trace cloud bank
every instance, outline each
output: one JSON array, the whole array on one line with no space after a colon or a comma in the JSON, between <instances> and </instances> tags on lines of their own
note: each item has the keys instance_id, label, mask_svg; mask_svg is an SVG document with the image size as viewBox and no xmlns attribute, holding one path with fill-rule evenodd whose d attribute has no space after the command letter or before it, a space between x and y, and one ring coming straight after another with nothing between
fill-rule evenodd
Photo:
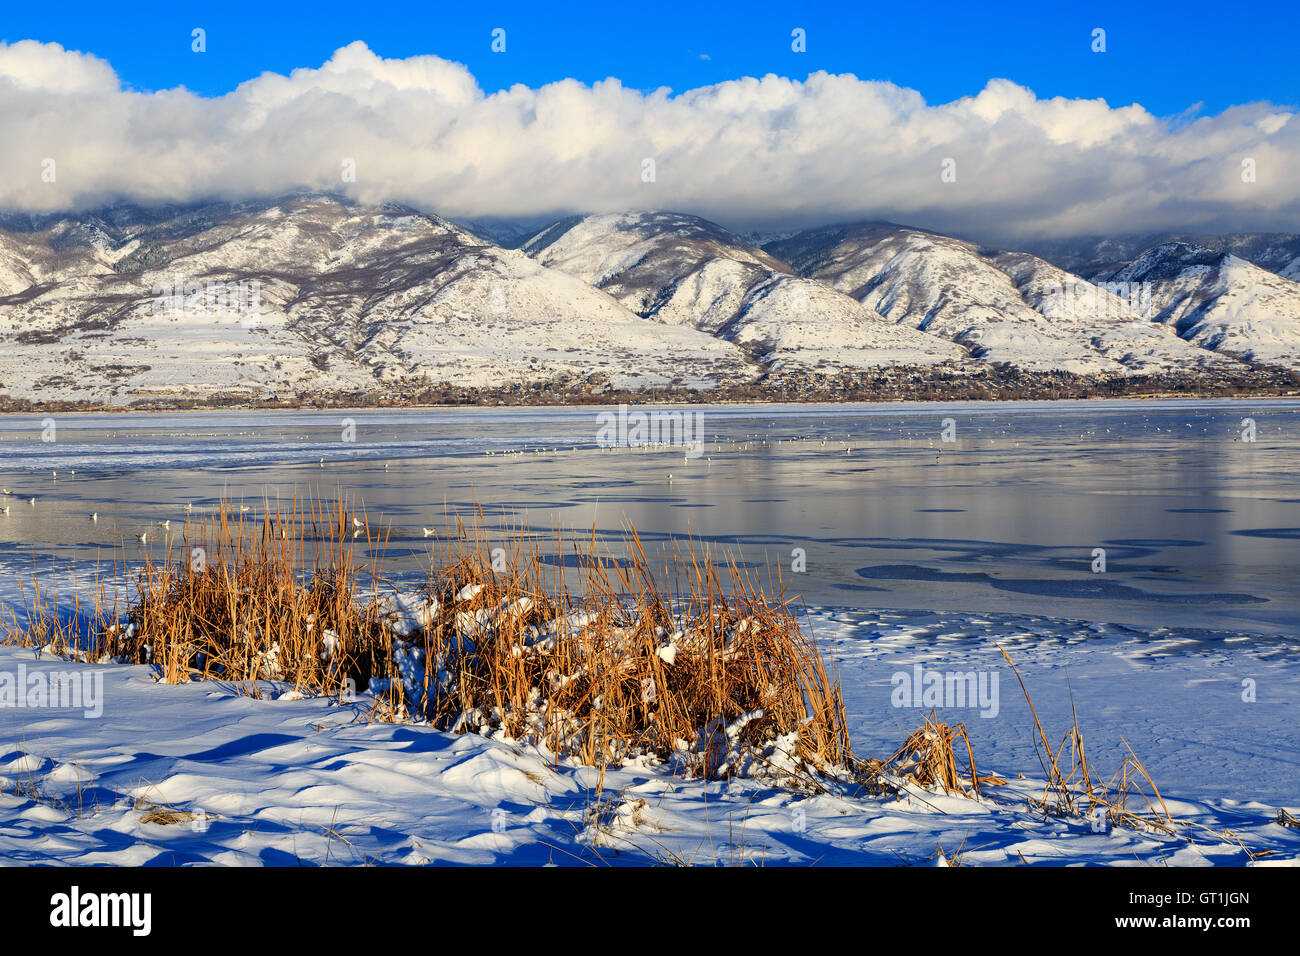
<instances>
[{"instance_id":1,"label":"cloud bank","mask_svg":"<svg viewBox=\"0 0 1300 956\"><path fill-rule=\"evenodd\" d=\"M485 94L465 66L432 56L383 60L360 42L341 48L323 66L255 77L222 97L201 97L181 88L152 92L126 90L108 62L52 44L22 41L0 45L0 208L36 212L82 209L121 199L149 203L275 196L301 188L343 192L362 201L399 201L451 217L508 217L650 208L695 212L736 228L788 228L856 218L884 218L932 228L1007 238L1193 228L1209 230L1300 230L1300 122L1294 111L1254 102L1212 116L1161 118L1136 105L1113 108L1102 100L1042 99L1011 81L994 78L976 96L930 105L915 90L847 75L815 73L800 81L768 74L677 93L626 89L614 78L588 86L573 80Z\"/></svg>"}]
</instances>

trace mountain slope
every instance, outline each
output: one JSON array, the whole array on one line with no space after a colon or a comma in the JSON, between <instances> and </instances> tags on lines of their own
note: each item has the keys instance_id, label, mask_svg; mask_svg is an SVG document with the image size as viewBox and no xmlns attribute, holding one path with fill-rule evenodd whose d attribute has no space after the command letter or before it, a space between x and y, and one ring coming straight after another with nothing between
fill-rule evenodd
<instances>
[{"instance_id":1,"label":"mountain slope","mask_svg":"<svg viewBox=\"0 0 1300 956\"><path fill-rule=\"evenodd\" d=\"M538 265L522 253L500 249L434 216L393 207L360 207L323 199L306 199L255 208L198 210L142 229L88 230L66 222L41 232L8 235L0 246L0 332L7 344L0 362L0 390L17 396L126 398L236 390L254 393L374 387L383 382L452 382L471 386L594 374L621 383L713 382L719 377L749 377L754 373L736 347L693 329L652 326L585 282ZM178 282L192 290L177 309L158 308Z\"/></svg>"},{"instance_id":2,"label":"mountain slope","mask_svg":"<svg viewBox=\"0 0 1300 956\"><path fill-rule=\"evenodd\" d=\"M395 205L367 206L334 197L301 194L287 199L149 209L122 204L80 215L0 216L0 395L36 401L84 400L120 404L156 399L307 398L334 392L411 396L429 385L488 389L540 382L564 391L651 386L768 385L785 390L894 385L990 376L1014 391L1021 375L1072 373L1097 380L1166 375L1234 383L1251 370L1242 362L1300 368L1300 284L1227 253L1188 244L1164 244L1089 283L1032 254L996 249L885 222L835 226L775 238L763 249L706 220L671 212L575 217L551 223L517 249L506 249L450 221ZM1300 271L1300 258L1281 270Z\"/></svg>"},{"instance_id":3,"label":"mountain slope","mask_svg":"<svg viewBox=\"0 0 1300 956\"><path fill-rule=\"evenodd\" d=\"M1126 375L1202 366L1230 367L1231 360L1185 344L1169 331L1145 319L1135 304L1030 255L980 247L968 242L887 223L865 223L812 230L768 244L768 251L788 259L796 270L840 290L889 320L955 341L985 361L1041 371L1060 370L1089 375Z\"/></svg>"},{"instance_id":4,"label":"mountain slope","mask_svg":"<svg viewBox=\"0 0 1300 956\"><path fill-rule=\"evenodd\" d=\"M744 346L762 362L773 368L858 369L894 364L927 365L965 360L965 349L886 322L859 303L820 282L793 275L788 265L712 222L675 213L638 212L562 221L543 231L521 248L543 264L572 274L610 294L636 313L664 324L693 327Z\"/></svg>"},{"instance_id":5,"label":"mountain slope","mask_svg":"<svg viewBox=\"0 0 1300 956\"><path fill-rule=\"evenodd\" d=\"M711 312L718 319L718 296L741 295L746 287L773 272L789 273L788 266L713 223L693 216L661 212L634 212L561 221L522 245L522 250L547 267L557 268L609 293L639 315L682 324L695 324L689 318ZM677 289L704 266L715 261L728 264L726 270L708 279L686 284L686 291Z\"/></svg>"},{"instance_id":6,"label":"mountain slope","mask_svg":"<svg viewBox=\"0 0 1300 956\"><path fill-rule=\"evenodd\" d=\"M1116 271L1157 246L1172 243L1184 243L1216 252L1229 253L1264 269L1294 279L1294 270L1300 267L1300 234L1284 233L1235 233L1220 236L1190 233L1157 233L1153 234L1110 237L1086 237L1046 240L1028 243L1025 249L1062 268L1087 278L1095 278Z\"/></svg>"},{"instance_id":7,"label":"mountain slope","mask_svg":"<svg viewBox=\"0 0 1300 956\"><path fill-rule=\"evenodd\" d=\"M1131 263L1104 276L1107 282L1142 284L1150 290L1152 318L1172 326L1181 337L1200 346L1250 361L1294 367L1300 366L1300 283L1275 275L1236 256L1195 245L1175 242L1156 246Z\"/></svg>"}]
</instances>

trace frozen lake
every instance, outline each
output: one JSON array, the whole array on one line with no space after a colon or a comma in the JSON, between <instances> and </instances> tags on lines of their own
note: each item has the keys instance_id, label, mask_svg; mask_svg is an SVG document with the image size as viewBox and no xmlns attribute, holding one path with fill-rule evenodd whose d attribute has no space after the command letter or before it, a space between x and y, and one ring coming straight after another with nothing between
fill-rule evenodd
<instances>
[{"instance_id":1,"label":"frozen lake","mask_svg":"<svg viewBox=\"0 0 1300 956\"><path fill-rule=\"evenodd\" d=\"M261 511L266 500L344 495L364 507L372 523L391 527L386 564L396 570L417 566L427 549L422 530L481 507L490 526L525 518L532 528L592 529L616 540L629 521L648 543L687 533L758 568L764 579L778 572L809 605L1044 615L1155 627L1204 628L1270 636L1300 634L1300 600L1293 585L1300 528L1300 405L1283 401L1089 402L697 407L706 440L703 456L688 459L680 448L598 448L598 409L465 409L358 412L208 412L126 415L53 415L0 417L0 483L9 490L9 515L0 515L0 559L7 568L48 567L52 558L76 559L82 567L122 546L134 557L137 533L228 496ZM1244 418L1255 422L1255 442L1241 441ZM1093 572L1097 548L1105 550L1105 573Z\"/></svg>"}]
</instances>

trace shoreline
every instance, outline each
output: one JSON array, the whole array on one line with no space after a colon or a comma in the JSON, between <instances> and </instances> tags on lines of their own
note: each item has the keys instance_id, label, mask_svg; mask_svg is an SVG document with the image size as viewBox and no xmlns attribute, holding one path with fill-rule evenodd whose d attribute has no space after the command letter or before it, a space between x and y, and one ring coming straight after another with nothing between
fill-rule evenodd
<instances>
[{"instance_id":1,"label":"shoreline","mask_svg":"<svg viewBox=\"0 0 1300 956\"><path fill-rule=\"evenodd\" d=\"M358 412L439 410L532 409L555 410L590 408L597 409L631 406L718 406L744 408L799 406L812 408L860 405L940 405L961 403L991 405L1134 401L1140 402L1216 400L1225 401L1300 401L1300 388L1282 390L1262 390L1243 392L1210 391L1200 392L1169 391L1057 396L1029 396L973 397L962 395L936 398L886 397L829 399L767 398L754 399L664 396L575 401L353 403L328 401L317 403L227 402L215 400L197 400L181 403L86 404L64 403L33 404L30 408L0 407L0 416L20 416L62 414L171 414L181 412L315 412L335 411Z\"/></svg>"},{"instance_id":2,"label":"shoreline","mask_svg":"<svg viewBox=\"0 0 1300 956\"><path fill-rule=\"evenodd\" d=\"M1133 374L1129 376L1102 376L1058 370L1027 371L1009 366L965 367L896 366L869 371L829 373L773 373L756 380L712 379L693 384L617 386L604 376L582 379L566 376L485 386L401 380L381 389L359 386L275 392L251 381L224 391L214 388L194 394L172 391L126 393L126 398L32 400L0 392L0 413L50 414L64 412L113 413L137 411L238 410L338 410L483 407L608 407L622 405L894 404L903 402L1014 401L1192 398L1300 398L1300 371L1264 366L1249 366L1237 373L1191 370L1184 374ZM82 392L103 397L103 387L90 387Z\"/></svg>"}]
</instances>

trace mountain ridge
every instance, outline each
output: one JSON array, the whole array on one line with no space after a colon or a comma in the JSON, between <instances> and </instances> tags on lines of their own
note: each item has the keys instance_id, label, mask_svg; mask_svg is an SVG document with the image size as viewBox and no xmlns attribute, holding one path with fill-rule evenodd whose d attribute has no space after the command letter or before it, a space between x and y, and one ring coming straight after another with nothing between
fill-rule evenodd
<instances>
[{"instance_id":1,"label":"mountain ridge","mask_svg":"<svg viewBox=\"0 0 1300 956\"><path fill-rule=\"evenodd\" d=\"M689 213L649 210L501 224L459 222L397 203L369 205L334 195L302 192L275 199L152 207L121 203L76 215L0 216L0 394L36 403L84 399L122 404L165 397L312 395L329 391L406 392L432 384L484 389L545 381L584 394L631 388L719 390L788 381L854 380L855 376L979 377L990 367L1105 381L1194 372L1222 379L1275 367L1280 377L1300 367L1300 282L1209 244L1167 241L1089 280L1031 252L983 245L886 221L832 224L755 242ZM1251 241L1238 234L1227 245L1264 256L1285 272L1289 233Z\"/></svg>"}]
</instances>

